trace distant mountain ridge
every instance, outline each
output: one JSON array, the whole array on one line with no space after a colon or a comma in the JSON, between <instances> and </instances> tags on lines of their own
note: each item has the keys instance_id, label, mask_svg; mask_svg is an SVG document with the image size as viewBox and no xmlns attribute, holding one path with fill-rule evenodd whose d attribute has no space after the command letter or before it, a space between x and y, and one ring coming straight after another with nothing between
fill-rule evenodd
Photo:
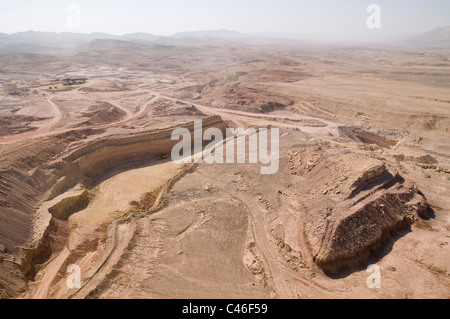
<instances>
[{"instance_id":1,"label":"distant mountain ridge","mask_svg":"<svg viewBox=\"0 0 450 319\"><path fill-rule=\"evenodd\" d=\"M220 29L222 30L215 30L195 31L183 32L177 33L172 36L179 38L186 37L207 38L209 37L214 38L237 38L242 36L243 34L240 33L236 31L232 31L224 29Z\"/></svg>"},{"instance_id":2,"label":"distant mountain ridge","mask_svg":"<svg viewBox=\"0 0 450 319\"><path fill-rule=\"evenodd\" d=\"M222 40L235 40L239 41L251 39L272 41L279 40L305 40L305 36L297 34L261 33L255 34L241 33L224 29L218 30L193 31L176 33L172 36L159 36L141 32L122 35L113 35L102 33L92 33L88 34L61 32L63 33L49 32L42 32L30 31L11 34L0 33L0 53L64 53L73 52L85 44L97 40L112 40L143 44L151 42L163 42L169 44L188 44L194 41L210 41L215 39ZM435 46L450 45L450 26L438 28L428 32L408 38L404 43L413 45L424 46L430 45ZM102 44L106 45L106 41Z\"/></svg>"}]
</instances>

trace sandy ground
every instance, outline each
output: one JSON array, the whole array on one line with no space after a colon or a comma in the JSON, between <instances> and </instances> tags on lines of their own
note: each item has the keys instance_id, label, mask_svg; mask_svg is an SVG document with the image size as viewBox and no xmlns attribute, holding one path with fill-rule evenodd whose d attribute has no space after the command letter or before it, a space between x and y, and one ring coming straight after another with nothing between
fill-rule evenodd
<instances>
[{"instance_id":1,"label":"sandy ground","mask_svg":"<svg viewBox=\"0 0 450 319\"><path fill-rule=\"evenodd\" d=\"M56 164L67 155L90 142L120 134L129 136L167 127L179 122L188 122L200 114L218 115L231 127L247 128L276 127L281 128L280 171L274 176L260 176L259 165L241 164L215 165L199 164L166 190L163 207L153 210L135 209L145 194L160 190L175 176L187 168L167 160L117 167L89 185L90 202L87 208L73 214L65 225L68 232L63 249L52 253L44 263L35 262L37 273L29 279L25 293L18 295L27 298L394 298L448 298L450 294L449 214L450 124L450 68L441 60L446 51L427 49L426 60L421 49L409 54L393 48L367 50L356 48L278 46L238 49L225 45L198 52L196 48L177 47L143 52L135 51L131 61L128 52L116 51L124 56L119 61L105 53L101 62L87 52L82 61L76 60L69 67L65 64L37 65L28 72L44 72L42 84L49 83L53 73L92 77L86 85L69 90L49 92L44 86L35 93L2 97L0 111L7 131L0 136L2 216L14 216L28 233L28 239L14 238L17 247L37 245L50 220L49 208L62 200L82 193L87 188L82 183L46 201L55 183L49 182ZM431 219L404 232L398 231L369 261L381 266L383 289L368 289L364 265L338 277L330 277L315 265L302 234L308 203L312 195L323 191L319 182L305 181L301 189L293 189L299 179L289 161L290 152L320 146L332 160L334 155L344 151L380 159L393 165L423 193L435 214ZM70 262L82 267L83 285L80 290L67 290L65 269ZM119 112L101 115L102 122L85 124L96 116L90 111L98 103L107 103ZM25 184L33 186L37 194L21 194ZM12 68L11 64L0 56L0 67ZM14 210L16 203L25 203L20 215ZM17 181L26 173L31 181ZM24 83L34 76L22 74ZM323 193L323 201L334 194Z\"/></svg>"},{"instance_id":2,"label":"sandy ground","mask_svg":"<svg viewBox=\"0 0 450 319\"><path fill-rule=\"evenodd\" d=\"M98 228L106 225L113 220L117 219L130 211L134 207L129 204L133 201L139 201L143 194L160 188L164 185L166 181L173 177L180 172L182 164L177 164L171 161L163 163L156 163L147 167L132 169L126 171L115 175L101 183L93 190L94 198L87 209L83 210L72 216L69 220L69 227L76 229L82 234L85 230L87 234L93 232ZM75 240L69 244L76 246L78 242ZM83 240L85 235L81 235ZM110 209L114 206L114 210Z\"/></svg>"}]
</instances>

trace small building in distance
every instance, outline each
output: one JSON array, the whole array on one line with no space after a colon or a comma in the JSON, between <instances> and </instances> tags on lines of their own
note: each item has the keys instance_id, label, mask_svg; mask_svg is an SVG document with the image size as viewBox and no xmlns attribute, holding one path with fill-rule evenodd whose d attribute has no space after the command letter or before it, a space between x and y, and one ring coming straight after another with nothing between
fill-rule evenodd
<instances>
[{"instance_id":1,"label":"small building in distance","mask_svg":"<svg viewBox=\"0 0 450 319\"><path fill-rule=\"evenodd\" d=\"M67 78L63 80L63 84L64 86L81 85L86 83L87 79L88 78Z\"/></svg>"},{"instance_id":2,"label":"small building in distance","mask_svg":"<svg viewBox=\"0 0 450 319\"><path fill-rule=\"evenodd\" d=\"M13 95L17 95L18 93L18 89L17 84L13 83L9 81L6 81L2 83L3 92L6 94Z\"/></svg>"}]
</instances>

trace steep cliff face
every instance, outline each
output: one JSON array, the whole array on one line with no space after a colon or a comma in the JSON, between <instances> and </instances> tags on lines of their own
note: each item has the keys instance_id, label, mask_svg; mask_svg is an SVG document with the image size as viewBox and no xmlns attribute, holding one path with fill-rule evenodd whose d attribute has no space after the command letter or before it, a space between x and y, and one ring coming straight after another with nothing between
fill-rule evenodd
<instances>
[{"instance_id":1,"label":"steep cliff face","mask_svg":"<svg viewBox=\"0 0 450 319\"><path fill-rule=\"evenodd\" d=\"M89 193L86 189L84 192L79 195L70 197L64 199L60 202L53 206L48 210L52 215L55 218L62 220L67 220L71 215L84 209L89 205Z\"/></svg>"},{"instance_id":2,"label":"steep cliff face","mask_svg":"<svg viewBox=\"0 0 450 319\"><path fill-rule=\"evenodd\" d=\"M72 187L78 183L90 184L94 180L100 177L111 170L118 167L150 160L155 159L161 154L170 154L173 147L180 141L175 141L171 140L171 136L174 129L179 127L172 127L167 129L136 134L132 136L111 136L107 138L93 142L72 152L60 161L53 164L56 175L60 176L58 182L51 188L50 198L53 198ZM227 125L219 116L213 116L204 119L202 123L203 132L210 127L218 128L225 132ZM189 122L184 125L180 126L189 130L194 137L194 122Z\"/></svg>"}]
</instances>

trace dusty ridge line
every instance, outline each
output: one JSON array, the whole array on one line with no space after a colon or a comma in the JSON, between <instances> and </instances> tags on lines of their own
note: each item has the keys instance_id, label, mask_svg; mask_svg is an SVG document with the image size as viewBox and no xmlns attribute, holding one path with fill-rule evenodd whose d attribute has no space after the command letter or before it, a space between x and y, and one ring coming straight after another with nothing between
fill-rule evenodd
<instances>
[{"instance_id":1,"label":"dusty ridge line","mask_svg":"<svg viewBox=\"0 0 450 319\"><path fill-rule=\"evenodd\" d=\"M90 269L91 275L83 280L81 288L75 292L74 292L63 297L68 299L85 298L95 292L96 288L100 286L105 281L106 277L121 258L122 253L128 246L135 233L136 228L134 227L127 237L126 242L120 242L121 238L120 233L125 231L121 227L132 222L145 217L150 216L158 212L167 207L168 203L168 196L175 183L188 174L193 172L199 164L195 163L192 163L181 172L166 182L162 190L159 194L155 202L155 206L150 210L139 212L134 212L110 223L108 230L108 237L106 245L110 247L102 261L96 269Z\"/></svg>"},{"instance_id":2,"label":"dusty ridge line","mask_svg":"<svg viewBox=\"0 0 450 319\"><path fill-rule=\"evenodd\" d=\"M132 237L127 237L127 227L120 227L125 223L129 222L133 218L124 218L119 220L111 227L108 230L107 238L111 241L105 246L104 251L100 253L97 262L94 267L98 267L91 276L99 277L94 274L102 273L113 267L117 262L120 259L121 253L127 246L126 244L130 241ZM141 215L147 215L158 211L164 207L162 204L166 204L167 200L162 201L175 183L177 181L187 173L191 171L190 167L182 166L180 172L170 179L166 180L161 191L155 201L156 209L153 205L154 211L144 211ZM208 124L209 126L224 123L219 117L213 117ZM39 288L40 297L47 294L50 287L45 287ZM166 130L158 131L160 136L161 133L166 134L168 139L170 136ZM84 156L86 149L81 149L81 156ZM47 277L53 274L52 270L47 275ZM155 133L151 134L145 135L143 137L151 136ZM117 143L117 141L108 141L105 142ZM125 243L121 242L125 237ZM87 273L92 273L89 269ZM190 131L194 131L193 127ZM66 258L60 257L65 260ZM128 145L130 143L124 143ZM127 142L126 138L124 141ZM104 271L100 270L107 269Z\"/></svg>"},{"instance_id":3,"label":"dusty ridge line","mask_svg":"<svg viewBox=\"0 0 450 319\"><path fill-rule=\"evenodd\" d=\"M182 124L162 129L153 130L125 135L111 135L95 140L84 146L75 150L69 150L59 156L65 161L73 162L83 157L98 151L104 148L125 146L129 145L138 144L144 142L156 141L169 139L170 141L173 130L181 127L188 128L191 133L195 131L193 120ZM218 116L214 115L203 120L203 122L211 120L213 121L207 124L203 123L203 129L210 127L214 127L219 124L223 124L223 120ZM134 139L137 141L130 141Z\"/></svg>"}]
</instances>

